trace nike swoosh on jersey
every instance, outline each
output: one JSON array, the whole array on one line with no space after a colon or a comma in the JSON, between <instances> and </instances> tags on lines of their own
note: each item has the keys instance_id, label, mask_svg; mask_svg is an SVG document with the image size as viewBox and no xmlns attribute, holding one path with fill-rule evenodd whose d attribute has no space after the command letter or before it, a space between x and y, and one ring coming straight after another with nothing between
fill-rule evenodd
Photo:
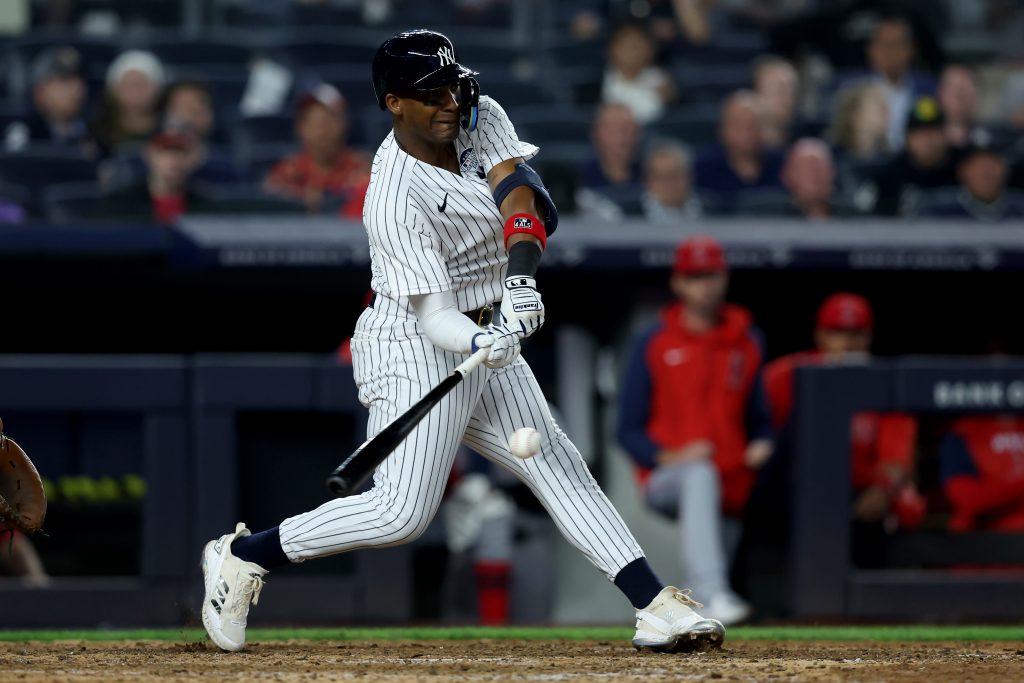
<instances>
[{"instance_id":1,"label":"nike swoosh on jersey","mask_svg":"<svg viewBox=\"0 0 1024 683\"><path fill-rule=\"evenodd\" d=\"M445 212L447 204L448 194L446 192L443 203L438 206L439 211L444 212Z\"/></svg>"}]
</instances>

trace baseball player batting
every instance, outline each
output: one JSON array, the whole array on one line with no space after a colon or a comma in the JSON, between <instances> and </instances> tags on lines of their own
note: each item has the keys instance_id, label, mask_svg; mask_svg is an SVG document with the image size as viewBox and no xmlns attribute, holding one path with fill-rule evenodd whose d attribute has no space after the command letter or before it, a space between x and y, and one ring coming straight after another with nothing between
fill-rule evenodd
<instances>
[{"instance_id":1,"label":"baseball player batting","mask_svg":"<svg viewBox=\"0 0 1024 683\"><path fill-rule=\"evenodd\" d=\"M418 30L398 34L381 44L372 64L372 79L379 106L391 114L394 126L375 154L363 217L370 245L373 298L357 322L351 346L359 399L369 408L368 435L376 435L445 378L470 355L486 348L486 359L446 394L374 472L372 488L360 494L331 500L316 509L284 520L279 526L253 534L240 522L233 532L207 543L201 558L206 588L201 617L212 640L224 651L244 648L248 610L257 603L267 572L278 566L363 548L386 547L411 542L424 532L439 506L460 441L520 478L544 505L563 535L621 590L637 610L633 647L673 653L721 646L725 632L721 622L700 617L688 592L660 583L638 544L593 478L574 445L553 420L541 391L519 348L544 323L544 308L534 277L549 235L557 226L557 212L539 176L526 163L539 149L519 139L503 108L480 92L475 72L459 64L452 41L437 32ZM506 435L530 426L542 433L540 453L526 460L511 455Z\"/></svg>"}]
</instances>

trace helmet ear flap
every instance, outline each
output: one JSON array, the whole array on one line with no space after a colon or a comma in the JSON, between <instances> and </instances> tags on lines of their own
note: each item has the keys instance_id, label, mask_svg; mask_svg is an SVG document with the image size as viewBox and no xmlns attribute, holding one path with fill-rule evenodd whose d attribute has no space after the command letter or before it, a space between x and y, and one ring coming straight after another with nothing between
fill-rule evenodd
<instances>
[{"instance_id":1,"label":"helmet ear flap","mask_svg":"<svg viewBox=\"0 0 1024 683\"><path fill-rule=\"evenodd\" d=\"M464 76L459 81L460 91L460 124L465 131L470 132L475 130L478 120L478 112L480 89L478 82L473 76Z\"/></svg>"}]
</instances>

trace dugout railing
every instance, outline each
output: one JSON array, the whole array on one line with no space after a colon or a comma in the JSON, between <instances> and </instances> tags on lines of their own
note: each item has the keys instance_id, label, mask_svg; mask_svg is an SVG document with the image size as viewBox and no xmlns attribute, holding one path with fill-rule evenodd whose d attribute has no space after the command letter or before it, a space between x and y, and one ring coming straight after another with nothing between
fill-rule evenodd
<instances>
[{"instance_id":1,"label":"dugout railing","mask_svg":"<svg viewBox=\"0 0 1024 683\"><path fill-rule=\"evenodd\" d=\"M835 617L948 620L969 616L979 618L1019 618L1024 598L1024 568L1000 572L963 568L915 570L901 569L855 569L851 561L850 486L850 426L853 415L860 411L894 411L955 416L967 413L1021 412L1024 408L1024 361L1009 360L907 358L875 361L870 366L803 368L797 371L791 479L792 508L788 565L789 602L792 614L799 617ZM949 565L964 562L971 554L971 539L950 537ZM991 535L977 538L975 562L995 559ZM1003 565L1021 560L1020 543L1006 542ZM931 551L941 553L941 538Z\"/></svg>"},{"instance_id":2,"label":"dugout railing","mask_svg":"<svg viewBox=\"0 0 1024 683\"><path fill-rule=\"evenodd\" d=\"M12 436L33 415L78 415L84 421L114 417L138 423L141 465L149 486L141 508L138 576L54 579L50 588L29 590L12 580L0 580L0 627L167 624L187 623L198 601L197 547L241 518L256 529L329 498L320 477L362 439L365 414L357 401L350 367L324 355L269 354L263 355L137 356L0 356L0 411ZM1024 574L963 569L856 569L851 560L849 431L853 413L868 410L954 415L1024 410L1024 361L914 358L875 361L870 366L806 368L798 371L791 473L792 514L788 521L790 544L785 564L788 613L798 617L897 619L1014 618L1024 597ZM413 617L411 548L399 548L341 556L274 573L274 587L260 603L260 623L331 621L402 621ZM1021 559L1019 537L1004 544L989 534L983 537L904 538L904 542L921 541L931 558L940 558L946 542L950 564ZM587 412L587 393L559 387L561 398L577 397L578 405L564 406L575 424ZM584 380L585 370L576 367L574 382ZM30 453L45 454L25 443ZM563 355L576 346L565 343Z\"/></svg>"}]
</instances>

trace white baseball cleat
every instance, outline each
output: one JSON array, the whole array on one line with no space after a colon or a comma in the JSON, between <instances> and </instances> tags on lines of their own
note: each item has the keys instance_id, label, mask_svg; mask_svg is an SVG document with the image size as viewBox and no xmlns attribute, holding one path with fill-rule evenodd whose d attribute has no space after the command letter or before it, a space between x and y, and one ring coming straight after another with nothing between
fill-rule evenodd
<instances>
[{"instance_id":1,"label":"white baseball cleat","mask_svg":"<svg viewBox=\"0 0 1024 683\"><path fill-rule=\"evenodd\" d=\"M703 606L690 597L690 591L667 586L657 595L647 607L637 611L636 632L631 644L638 650L651 650L657 652L688 652L705 651L721 647L726 632L722 623L714 619L705 619L692 608Z\"/></svg>"},{"instance_id":2,"label":"white baseball cleat","mask_svg":"<svg viewBox=\"0 0 1024 683\"><path fill-rule=\"evenodd\" d=\"M202 611L202 620L207 633L216 645L225 651L239 651L245 646L247 617L250 604L256 605L264 584L263 577L268 572L257 564L239 559L231 551L231 544L236 538L249 536L250 532L241 521L234 531L206 544L203 551L201 565L204 576L205 593Z\"/></svg>"}]
</instances>

